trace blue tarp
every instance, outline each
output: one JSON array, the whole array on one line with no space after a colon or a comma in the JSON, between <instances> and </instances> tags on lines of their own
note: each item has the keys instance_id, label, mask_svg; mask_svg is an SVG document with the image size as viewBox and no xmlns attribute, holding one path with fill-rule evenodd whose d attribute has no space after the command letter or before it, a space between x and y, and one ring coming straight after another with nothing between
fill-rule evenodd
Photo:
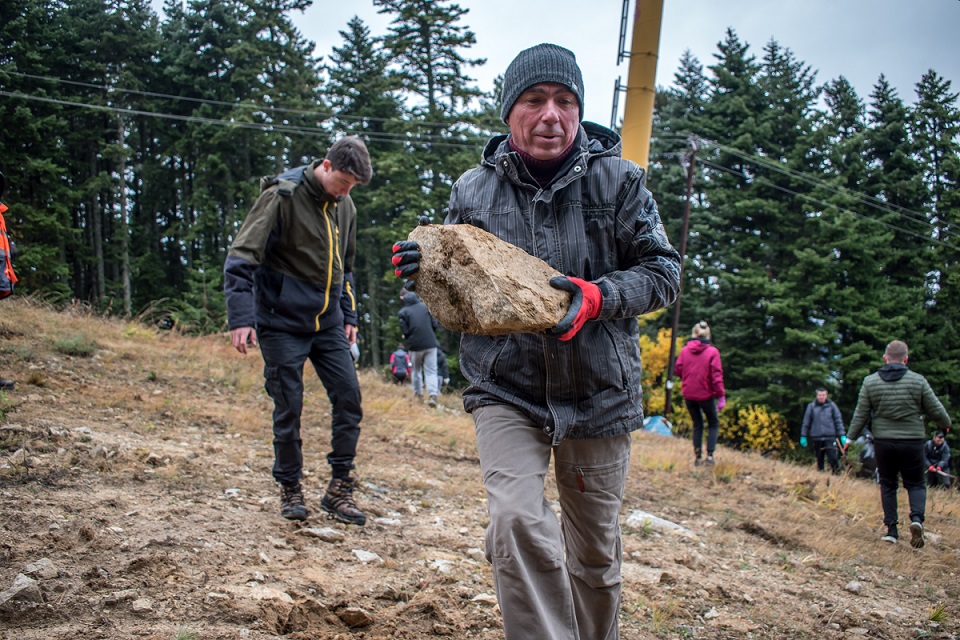
<instances>
[{"instance_id":1,"label":"blue tarp","mask_svg":"<svg viewBox=\"0 0 960 640\"><path fill-rule=\"evenodd\" d=\"M672 429L672 425L662 416L657 415L653 416L649 416L644 419L644 430L648 432L669 436L673 436Z\"/></svg>"}]
</instances>

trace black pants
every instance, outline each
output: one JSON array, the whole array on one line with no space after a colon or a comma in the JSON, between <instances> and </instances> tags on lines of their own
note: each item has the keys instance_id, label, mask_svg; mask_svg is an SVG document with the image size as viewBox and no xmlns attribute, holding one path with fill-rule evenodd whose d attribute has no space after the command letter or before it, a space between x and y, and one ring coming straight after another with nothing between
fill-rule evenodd
<instances>
[{"instance_id":1,"label":"black pants","mask_svg":"<svg viewBox=\"0 0 960 640\"><path fill-rule=\"evenodd\" d=\"M884 526L897 525L898 519L897 492L898 488L898 473L902 480L903 485L907 492L910 511L910 521L924 521L926 494L924 479L923 439L912 440L875 439L874 443L876 455L882 505L884 513Z\"/></svg>"},{"instance_id":2,"label":"black pants","mask_svg":"<svg viewBox=\"0 0 960 640\"><path fill-rule=\"evenodd\" d=\"M834 473L839 472L839 456L836 441L833 439L826 439L818 438L812 440L813 448L816 455L818 471L825 471L825 458L829 463Z\"/></svg>"},{"instance_id":3,"label":"black pants","mask_svg":"<svg viewBox=\"0 0 960 640\"><path fill-rule=\"evenodd\" d=\"M324 387L331 404L332 435L331 440L332 451L326 456L334 477L347 477L353 468L362 417L361 396L355 368L343 327L337 326L316 333L298 334L266 328L258 328L260 348L264 361L265 389L274 402L273 423L275 461L273 469L274 478L282 484L293 484L302 477L302 465L301 416L303 404L303 374L305 361L309 359Z\"/></svg>"},{"instance_id":4,"label":"black pants","mask_svg":"<svg viewBox=\"0 0 960 640\"><path fill-rule=\"evenodd\" d=\"M707 454L712 456L716 447L719 431L719 424L716 406L716 399L712 398L704 401L685 400L685 405L690 413L693 425L693 445L697 458L701 456L704 425L703 425L704 416L707 421Z\"/></svg>"}]
</instances>

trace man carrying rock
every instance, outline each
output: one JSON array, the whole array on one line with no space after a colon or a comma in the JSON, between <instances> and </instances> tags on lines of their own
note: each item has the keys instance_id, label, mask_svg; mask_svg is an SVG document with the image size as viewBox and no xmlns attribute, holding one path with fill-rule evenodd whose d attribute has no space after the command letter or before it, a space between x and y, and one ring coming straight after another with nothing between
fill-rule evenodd
<instances>
[{"instance_id":1,"label":"man carrying rock","mask_svg":"<svg viewBox=\"0 0 960 640\"><path fill-rule=\"evenodd\" d=\"M611 640L619 637L618 616L621 593L621 552L619 514L630 460L631 432L642 427L641 376L637 316L671 305L679 291L680 257L668 241L642 168L621 157L621 141L614 131L583 121L583 81L573 52L553 44L541 44L520 52L504 75L501 115L511 132L488 141L479 167L466 172L453 187L446 224L475 225L539 258L564 275L551 278L549 285L570 293L569 312L546 333L463 334L460 355L461 370L467 380L463 407L473 415L490 519L486 534L486 553L492 564L506 640ZM395 244L393 260L398 277L410 277L419 269L419 245L408 240ZM562 527L544 496L544 483L552 455L562 511Z\"/></svg>"}]
</instances>

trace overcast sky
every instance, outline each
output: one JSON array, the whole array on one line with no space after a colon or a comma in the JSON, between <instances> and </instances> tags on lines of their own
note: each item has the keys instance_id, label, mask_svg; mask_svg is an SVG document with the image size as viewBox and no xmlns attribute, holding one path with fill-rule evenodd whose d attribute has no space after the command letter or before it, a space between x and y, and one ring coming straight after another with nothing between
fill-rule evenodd
<instances>
[{"instance_id":1,"label":"overcast sky","mask_svg":"<svg viewBox=\"0 0 960 640\"><path fill-rule=\"evenodd\" d=\"M657 85L671 85L683 51L689 49L706 68L715 62L713 55L727 28L731 26L759 60L765 44L772 38L817 72L817 81L822 84L843 74L866 102L881 72L909 105L915 101L914 86L929 68L951 81L954 93L960 91L960 0L679 0L664 0ZM585 79L585 118L609 126L615 80L627 83L628 61L616 65L623 0L457 0L460 6L469 10L461 22L475 32L477 43L463 56L488 59L486 65L468 70L482 90L488 91L518 51L541 42L553 42L575 51ZM339 32L355 14L369 26L373 35L385 35L389 20L376 13L372 0L317 0L306 13L292 16L305 37L315 42L319 55L328 55L332 48L344 44ZM631 0L626 41L629 49L635 0Z\"/></svg>"},{"instance_id":2,"label":"overcast sky","mask_svg":"<svg viewBox=\"0 0 960 640\"><path fill-rule=\"evenodd\" d=\"M671 85L683 51L688 48L706 68L715 62L713 55L727 28L731 26L759 60L765 45L772 37L817 71L817 81L822 83L845 75L865 100L882 72L908 104L915 101L914 86L930 67L951 81L954 92L960 91L960 0L744 0L664 0L657 85ZM574 50L585 76L585 118L609 126L615 80L619 77L626 84L628 60L616 66L622 7L622 0L458 0L459 5L470 10L461 21L475 32L478 43L464 54L468 57L487 58L486 66L470 70L481 89L488 91L518 51L541 42L552 42ZM317 53L327 55L333 46L343 46L339 32L355 14L361 18L376 36L385 33L389 22L375 11L371 0L318 1L304 14L294 18L305 37L317 43ZM631 0L626 42L629 49L635 0Z\"/></svg>"}]
</instances>

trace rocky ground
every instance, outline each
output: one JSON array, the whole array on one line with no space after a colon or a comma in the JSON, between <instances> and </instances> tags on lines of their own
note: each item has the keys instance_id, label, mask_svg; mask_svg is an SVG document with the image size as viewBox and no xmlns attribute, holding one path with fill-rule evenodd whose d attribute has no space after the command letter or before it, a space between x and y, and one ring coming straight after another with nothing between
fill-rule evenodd
<instances>
[{"instance_id":1,"label":"rocky ground","mask_svg":"<svg viewBox=\"0 0 960 640\"><path fill-rule=\"evenodd\" d=\"M18 389L0 398L0 638L22 640L85 638L130 639L503 638L490 568L482 553L486 513L471 425L454 394L445 394L436 410L411 402L409 389L392 386L376 371L361 372L366 417L361 444L358 501L370 518L364 528L332 522L316 509L326 478L326 399L318 383L309 384L304 434L310 519L302 525L279 518L277 489L270 476L269 401L260 388L260 357L234 354L222 337L188 338L22 302L7 304L0 325L0 374L18 380ZM623 512L625 567L621 628L623 638L956 638L959 632L960 502L956 493L932 494L928 510L929 545L921 551L880 543L879 496L870 481L820 475L811 470L722 449L716 468L694 468L685 442L641 433L635 435L633 464Z\"/></svg>"}]
</instances>

